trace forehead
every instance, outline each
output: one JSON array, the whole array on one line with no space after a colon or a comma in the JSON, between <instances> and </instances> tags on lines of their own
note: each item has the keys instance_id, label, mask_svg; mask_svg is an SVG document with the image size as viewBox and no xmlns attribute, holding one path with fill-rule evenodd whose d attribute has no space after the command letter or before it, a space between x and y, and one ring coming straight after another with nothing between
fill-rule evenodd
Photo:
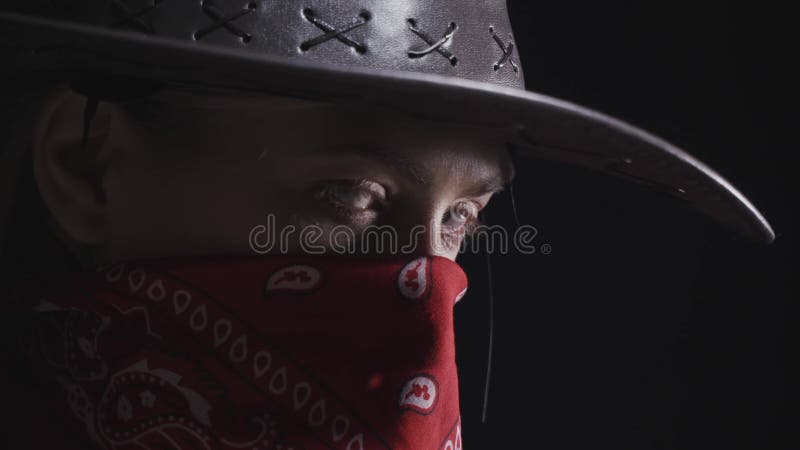
<instances>
[{"instance_id":1,"label":"forehead","mask_svg":"<svg viewBox=\"0 0 800 450\"><path fill-rule=\"evenodd\" d=\"M170 134L180 130L180 134L207 144L214 143L228 147L255 148L273 152L282 151L292 155L333 154L356 154L375 157L398 164L408 161L430 166L478 166L493 167L505 178L510 178L513 169L505 149L505 140L499 132L479 127L429 120L374 105L348 102L323 102L282 96L229 91L199 91L170 89L162 91L146 101L128 105L125 110L141 122L148 122Z\"/></svg>"}]
</instances>

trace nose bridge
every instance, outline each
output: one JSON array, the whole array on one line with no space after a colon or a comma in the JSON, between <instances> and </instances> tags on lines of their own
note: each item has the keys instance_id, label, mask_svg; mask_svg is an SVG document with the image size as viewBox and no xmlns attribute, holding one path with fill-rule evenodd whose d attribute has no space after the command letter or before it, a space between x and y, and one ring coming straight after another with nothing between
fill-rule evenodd
<instances>
[{"instance_id":1,"label":"nose bridge","mask_svg":"<svg viewBox=\"0 0 800 450\"><path fill-rule=\"evenodd\" d=\"M441 243L441 218L447 207L433 198L416 200L400 213L396 223L400 236L401 252L408 254L413 254L449 257L448 249Z\"/></svg>"}]
</instances>

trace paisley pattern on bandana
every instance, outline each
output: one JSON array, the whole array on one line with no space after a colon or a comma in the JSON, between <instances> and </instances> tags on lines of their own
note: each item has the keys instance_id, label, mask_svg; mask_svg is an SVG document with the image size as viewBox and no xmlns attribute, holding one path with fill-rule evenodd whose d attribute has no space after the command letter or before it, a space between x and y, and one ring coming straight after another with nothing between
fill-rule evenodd
<instances>
[{"instance_id":1,"label":"paisley pattern on bandana","mask_svg":"<svg viewBox=\"0 0 800 450\"><path fill-rule=\"evenodd\" d=\"M103 449L282 449L462 449L453 332L452 306L466 288L466 278L458 265L444 258L388 259L272 256L268 257L167 259L121 263L89 275L59 274L21 284L19 290L28 323L20 341L34 375L53 402L39 407L63 411L63 419Z\"/></svg>"}]
</instances>

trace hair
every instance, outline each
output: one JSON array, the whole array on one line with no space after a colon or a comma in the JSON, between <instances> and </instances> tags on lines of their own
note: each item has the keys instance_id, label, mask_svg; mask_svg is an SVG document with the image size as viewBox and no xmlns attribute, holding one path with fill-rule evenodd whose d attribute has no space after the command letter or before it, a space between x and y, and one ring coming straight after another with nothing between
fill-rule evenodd
<instances>
[{"instance_id":1,"label":"hair","mask_svg":"<svg viewBox=\"0 0 800 450\"><path fill-rule=\"evenodd\" d=\"M0 271L4 288L0 297L0 301L7 301L15 280L43 272L80 270L84 266L79 246L70 244L68 239L61 235L42 199L35 180L32 161L31 140L38 115L45 98L58 87L68 83L69 78L60 73L44 73L2 81L0 115L0 147L2 191L0 191ZM98 79L90 77L71 82L73 90L88 96L93 95L87 87L93 86L98 88L97 97L118 101L137 96L145 96L156 88L155 84L126 83L133 88L125 92L118 88L124 84L119 78L110 78L104 83L91 81Z\"/></svg>"},{"instance_id":2,"label":"hair","mask_svg":"<svg viewBox=\"0 0 800 450\"><path fill-rule=\"evenodd\" d=\"M0 176L3 184L0 196L0 268L5 286L9 286L17 276L29 274L39 268L69 267L75 263L62 246L58 245L58 239L47 222L44 205L36 185L33 173L30 140L42 100L59 84L55 79L42 77L22 83L4 82L0 96L3 100L0 115L2 125L0 137L2 145Z\"/></svg>"},{"instance_id":3,"label":"hair","mask_svg":"<svg viewBox=\"0 0 800 450\"><path fill-rule=\"evenodd\" d=\"M0 79L0 278L3 287L0 291L0 300L3 313L0 317L0 349L7 361L0 378L3 385L11 385L18 389L35 389L31 375L26 369L24 358L15 346L19 330L25 326L25 316L16 313L12 295L18 279L56 265L65 268L71 267L76 263L69 260L70 256L58 243L58 239L45 221L44 206L35 183L31 159L30 142L39 108L46 95L58 85L59 81L51 77L40 76L15 79Z\"/></svg>"}]
</instances>

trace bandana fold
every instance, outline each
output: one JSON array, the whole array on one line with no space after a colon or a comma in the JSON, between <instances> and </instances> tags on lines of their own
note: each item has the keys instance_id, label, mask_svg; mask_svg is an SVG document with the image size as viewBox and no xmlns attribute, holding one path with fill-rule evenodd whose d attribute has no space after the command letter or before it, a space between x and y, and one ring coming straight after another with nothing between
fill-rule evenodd
<instances>
[{"instance_id":1,"label":"bandana fold","mask_svg":"<svg viewBox=\"0 0 800 450\"><path fill-rule=\"evenodd\" d=\"M403 259L277 256L271 257L181 258L120 263L88 275L60 274L23 284L19 291L21 326L20 347L49 403L31 406L59 411L66 422L100 448L115 449L303 450L430 449L462 449L453 327L453 307L466 291L466 276L457 264L440 256ZM65 448L63 441L52 447Z\"/></svg>"}]
</instances>

